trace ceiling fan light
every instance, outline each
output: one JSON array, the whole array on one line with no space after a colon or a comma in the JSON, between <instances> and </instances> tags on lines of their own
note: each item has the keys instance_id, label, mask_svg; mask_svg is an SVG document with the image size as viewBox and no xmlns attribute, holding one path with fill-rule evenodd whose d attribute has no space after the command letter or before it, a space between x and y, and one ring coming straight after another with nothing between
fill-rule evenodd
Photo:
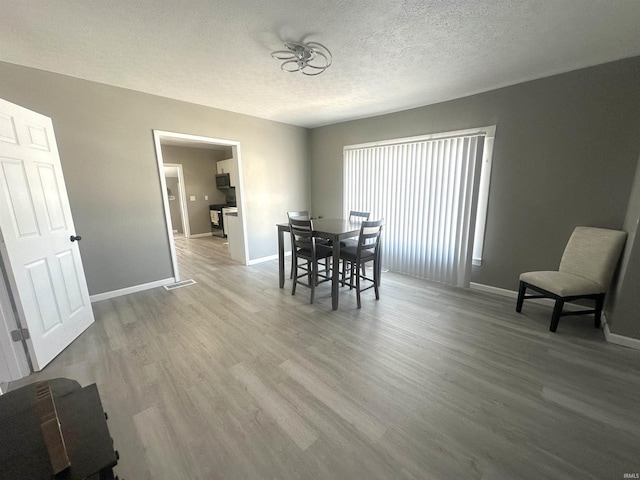
<instances>
[{"instance_id":1,"label":"ceiling fan light","mask_svg":"<svg viewBox=\"0 0 640 480\"><path fill-rule=\"evenodd\" d=\"M332 64L332 55L328 48L317 42L309 42L306 44L295 42L286 42L285 46L288 50L275 51L270 54L275 59L282 60L281 69L289 73L300 72L306 75L311 76L318 75L326 70Z\"/></svg>"}]
</instances>

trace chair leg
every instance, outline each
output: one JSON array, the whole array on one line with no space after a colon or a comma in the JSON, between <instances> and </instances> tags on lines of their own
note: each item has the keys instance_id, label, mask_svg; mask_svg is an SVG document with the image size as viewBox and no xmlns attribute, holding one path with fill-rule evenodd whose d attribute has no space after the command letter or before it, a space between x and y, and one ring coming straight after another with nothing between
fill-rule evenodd
<instances>
[{"instance_id":1,"label":"chair leg","mask_svg":"<svg viewBox=\"0 0 640 480\"><path fill-rule=\"evenodd\" d=\"M350 277L349 288L350 290L353 288L354 280L354 271L358 271L357 270L354 265L353 262L349 262L350 270Z\"/></svg>"},{"instance_id":2,"label":"chair leg","mask_svg":"<svg viewBox=\"0 0 640 480\"><path fill-rule=\"evenodd\" d=\"M360 309L361 307L361 297L360 280L361 276L359 270L360 270L360 266L356 266L352 264L352 271L355 270L357 271L356 278L356 286L357 304L357 308Z\"/></svg>"},{"instance_id":3,"label":"chair leg","mask_svg":"<svg viewBox=\"0 0 640 480\"><path fill-rule=\"evenodd\" d=\"M379 295L379 273L374 261L374 267L373 265L374 273L374 289L376 300L379 300L380 296Z\"/></svg>"},{"instance_id":4,"label":"chair leg","mask_svg":"<svg viewBox=\"0 0 640 480\"><path fill-rule=\"evenodd\" d=\"M292 258L292 276L293 280L292 289L292 295L295 295L297 283L297 257Z\"/></svg>"},{"instance_id":5,"label":"chair leg","mask_svg":"<svg viewBox=\"0 0 640 480\"><path fill-rule=\"evenodd\" d=\"M561 314L563 309L564 301L562 298L558 298L555 303L550 326L550 332L556 332L557 327L560 319Z\"/></svg>"},{"instance_id":6,"label":"chair leg","mask_svg":"<svg viewBox=\"0 0 640 480\"><path fill-rule=\"evenodd\" d=\"M516 312L520 313L522 309L525 294L526 288L526 284L522 281L520 281L516 308Z\"/></svg>"},{"instance_id":7,"label":"chair leg","mask_svg":"<svg viewBox=\"0 0 640 480\"><path fill-rule=\"evenodd\" d=\"M604 304L604 302L605 294L601 294L596 297L596 303L594 325L595 328L600 328L601 322L601 316Z\"/></svg>"},{"instance_id":8,"label":"chair leg","mask_svg":"<svg viewBox=\"0 0 640 480\"><path fill-rule=\"evenodd\" d=\"M310 299L310 304L314 304L315 289L317 281L317 269L319 264L315 261L310 261L308 262L310 273L310 286L311 290Z\"/></svg>"}]
</instances>

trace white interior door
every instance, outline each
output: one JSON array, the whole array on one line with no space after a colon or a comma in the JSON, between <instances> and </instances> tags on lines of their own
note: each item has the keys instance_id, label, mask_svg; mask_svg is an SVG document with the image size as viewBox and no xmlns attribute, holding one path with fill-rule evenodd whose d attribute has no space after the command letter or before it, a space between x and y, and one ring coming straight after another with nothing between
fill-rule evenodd
<instances>
[{"instance_id":1,"label":"white interior door","mask_svg":"<svg viewBox=\"0 0 640 480\"><path fill-rule=\"evenodd\" d=\"M34 370L40 370L56 356L89 326L93 323L94 319L67 195L51 119L4 100L0 99L0 228L2 236L0 247L7 273L10 289L14 298L22 328L28 328L27 346Z\"/></svg>"}]
</instances>

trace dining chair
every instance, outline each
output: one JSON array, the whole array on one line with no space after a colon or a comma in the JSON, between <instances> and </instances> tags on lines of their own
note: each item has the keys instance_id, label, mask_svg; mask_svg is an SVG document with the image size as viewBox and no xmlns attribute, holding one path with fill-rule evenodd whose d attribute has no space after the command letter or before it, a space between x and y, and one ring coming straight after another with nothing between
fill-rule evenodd
<instances>
[{"instance_id":1,"label":"dining chair","mask_svg":"<svg viewBox=\"0 0 640 480\"><path fill-rule=\"evenodd\" d=\"M365 212L355 211L351 210L349 216L349 222L360 222L368 220L370 216L370 212ZM340 245L341 249L348 247L357 247L358 243L358 237L354 237L352 238L347 238L340 241ZM343 272L346 267L345 261L343 259ZM363 269L363 274L366 272ZM365 269L364 264L362 268Z\"/></svg>"},{"instance_id":2,"label":"dining chair","mask_svg":"<svg viewBox=\"0 0 640 480\"><path fill-rule=\"evenodd\" d=\"M333 251L332 247L327 245L319 244L313 234L313 226L311 220L292 217L289 221L292 249L293 282L292 295L295 295L297 285L300 284L311 288L310 303L313 304L315 295L315 288L318 284L331 280L330 269L329 267ZM318 268L320 259L325 259L325 273L321 275ZM300 281L302 277L307 277L307 283ZM299 275L298 272L299 268L304 272Z\"/></svg>"},{"instance_id":3,"label":"dining chair","mask_svg":"<svg viewBox=\"0 0 640 480\"><path fill-rule=\"evenodd\" d=\"M362 222L360 231L356 246L348 246L340 250L340 257L343 262L342 278L341 285L348 285L350 289L356 288L357 304L357 308L361 309L361 292L373 288L375 292L376 300L379 300L380 268L380 244L382 228L384 223L383 219L379 220L371 221L366 220ZM373 264L373 278L366 276L364 265L372 260ZM362 288L361 281L372 282L369 286ZM349 279L348 284L346 278L348 270L349 272Z\"/></svg>"},{"instance_id":4,"label":"dining chair","mask_svg":"<svg viewBox=\"0 0 640 480\"><path fill-rule=\"evenodd\" d=\"M355 211L351 210L348 218L350 222L359 222L369 220L370 212L365 212ZM352 238L341 240L340 244L341 248L351 246L357 246L358 239L356 237Z\"/></svg>"},{"instance_id":5,"label":"dining chair","mask_svg":"<svg viewBox=\"0 0 640 480\"><path fill-rule=\"evenodd\" d=\"M591 227L576 227L565 248L558 271L537 271L522 273L519 278L520 282L516 308L516 312L521 312L524 300L536 298L550 298L555 300L550 326L550 331L555 333L561 316L595 314L594 327L600 327L604 299L626 240L627 232ZM595 309L563 312L564 303L578 299L590 299L595 301ZM533 290L538 295L526 295L526 289Z\"/></svg>"},{"instance_id":6,"label":"dining chair","mask_svg":"<svg viewBox=\"0 0 640 480\"><path fill-rule=\"evenodd\" d=\"M287 211L288 220L294 218L308 220L310 219L309 212L307 211ZM321 245L331 245L330 241L326 239L316 238L316 244ZM290 279L292 279L294 274L294 267L292 261L290 272ZM325 259L325 270L328 270L328 264Z\"/></svg>"},{"instance_id":7,"label":"dining chair","mask_svg":"<svg viewBox=\"0 0 640 480\"><path fill-rule=\"evenodd\" d=\"M287 213L288 219L294 218L303 219L310 219L308 211L288 211Z\"/></svg>"},{"instance_id":8,"label":"dining chair","mask_svg":"<svg viewBox=\"0 0 640 480\"><path fill-rule=\"evenodd\" d=\"M291 220L291 218L304 219L308 220L309 218L310 220L309 212L305 210L306 211L288 211L287 214L288 220ZM292 279L294 274L294 269L293 258L292 261L290 271L290 279Z\"/></svg>"}]
</instances>

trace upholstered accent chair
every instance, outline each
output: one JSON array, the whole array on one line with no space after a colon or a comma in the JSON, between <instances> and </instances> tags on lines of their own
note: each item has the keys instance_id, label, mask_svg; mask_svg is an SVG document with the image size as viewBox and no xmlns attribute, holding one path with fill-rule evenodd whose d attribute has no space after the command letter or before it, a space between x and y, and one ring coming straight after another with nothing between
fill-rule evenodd
<instances>
[{"instance_id":1,"label":"upholstered accent chair","mask_svg":"<svg viewBox=\"0 0 640 480\"><path fill-rule=\"evenodd\" d=\"M516 311L521 312L524 300L534 298L550 298L555 300L550 326L550 331L555 333L561 316L595 314L594 327L600 327L601 317L605 296L626 241L627 232L591 227L580 227L575 228L565 248L558 271L537 271L521 273ZM572 311L563 311L564 303L584 298L595 300L595 309ZM526 295L526 289L532 290L538 294Z\"/></svg>"}]
</instances>

